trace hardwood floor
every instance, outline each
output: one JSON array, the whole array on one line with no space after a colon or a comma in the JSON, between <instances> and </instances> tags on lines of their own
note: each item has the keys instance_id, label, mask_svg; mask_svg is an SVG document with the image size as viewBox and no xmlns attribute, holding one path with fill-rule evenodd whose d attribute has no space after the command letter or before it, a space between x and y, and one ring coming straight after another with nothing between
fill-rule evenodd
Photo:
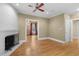
<instances>
[{"instance_id":1,"label":"hardwood floor","mask_svg":"<svg viewBox=\"0 0 79 59\"><path fill-rule=\"evenodd\" d=\"M55 41L49 40L50 39L42 40L37 40L37 36L32 36L30 37L29 35L28 39L29 37L28 42L23 43L17 50L16 48L16 52L15 50L11 55L12 56L79 56L79 51L78 44L78 40L76 39L72 40L74 41L69 44L62 44ZM31 41L31 39L32 39L32 40Z\"/></svg>"}]
</instances>

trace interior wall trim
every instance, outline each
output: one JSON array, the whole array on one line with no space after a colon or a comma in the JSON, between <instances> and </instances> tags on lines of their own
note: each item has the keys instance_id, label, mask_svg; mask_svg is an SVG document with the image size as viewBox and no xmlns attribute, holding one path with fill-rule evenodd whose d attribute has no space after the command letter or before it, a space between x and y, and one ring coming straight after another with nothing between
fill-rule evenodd
<instances>
[{"instance_id":1,"label":"interior wall trim","mask_svg":"<svg viewBox=\"0 0 79 59\"><path fill-rule=\"evenodd\" d=\"M49 37L41 37L43 38L39 38L39 40L46 40L47 39L52 40L57 42L65 44L64 43L66 42L64 41L53 38Z\"/></svg>"}]
</instances>

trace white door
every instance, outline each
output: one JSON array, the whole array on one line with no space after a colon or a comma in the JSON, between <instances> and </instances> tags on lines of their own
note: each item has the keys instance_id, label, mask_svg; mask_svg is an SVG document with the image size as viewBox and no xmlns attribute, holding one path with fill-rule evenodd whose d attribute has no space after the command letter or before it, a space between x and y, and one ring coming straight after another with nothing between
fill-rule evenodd
<instances>
[{"instance_id":1,"label":"white door","mask_svg":"<svg viewBox=\"0 0 79 59\"><path fill-rule=\"evenodd\" d=\"M72 39L72 35L73 37L72 32L73 27L71 26L73 26L72 21L70 18L70 16L66 15L65 16L65 42L70 42Z\"/></svg>"}]
</instances>

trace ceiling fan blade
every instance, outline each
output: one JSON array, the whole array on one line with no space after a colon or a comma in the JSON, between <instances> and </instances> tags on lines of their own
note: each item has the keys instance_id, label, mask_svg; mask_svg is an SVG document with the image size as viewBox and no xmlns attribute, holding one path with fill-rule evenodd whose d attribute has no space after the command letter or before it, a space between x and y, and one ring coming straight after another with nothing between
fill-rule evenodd
<instances>
[{"instance_id":1,"label":"ceiling fan blade","mask_svg":"<svg viewBox=\"0 0 79 59\"><path fill-rule=\"evenodd\" d=\"M45 11L41 9L37 9L39 10L43 12Z\"/></svg>"},{"instance_id":2,"label":"ceiling fan blade","mask_svg":"<svg viewBox=\"0 0 79 59\"><path fill-rule=\"evenodd\" d=\"M38 3L36 3L36 6L38 6Z\"/></svg>"},{"instance_id":3,"label":"ceiling fan blade","mask_svg":"<svg viewBox=\"0 0 79 59\"><path fill-rule=\"evenodd\" d=\"M44 12L44 10L40 9L39 8L43 6L45 4L41 3L40 6L37 2L36 5L35 9L36 7L36 9L32 11L35 12L37 9L41 11L42 12Z\"/></svg>"},{"instance_id":4,"label":"ceiling fan blade","mask_svg":"<svg viewBox=\"0 0 79 59\"><path fill-rule=\"evenodd\" d=\"M43 6L44 4L45 3L41 3L37 8L39 8Z\"/></svg>"},{"instance_id":5,"label":"ceiling fan blade","mask_svg":"<svg viewBox=\"0 0 79 59\"><path fill-rule=\"evenodd\" d=\"M28 5L30 7L34 7L32 5Z\"/></svg>"},{"instance_id":6,"label":"ceiling fan blade","mask_svg":"<svg viewBox=\"0 0 79 59\"><path fill-rule=\"evenodd\" d=\"M34 13L37 9L34 9L36 10L33 10Z\"/></svg>"}]
</instances>

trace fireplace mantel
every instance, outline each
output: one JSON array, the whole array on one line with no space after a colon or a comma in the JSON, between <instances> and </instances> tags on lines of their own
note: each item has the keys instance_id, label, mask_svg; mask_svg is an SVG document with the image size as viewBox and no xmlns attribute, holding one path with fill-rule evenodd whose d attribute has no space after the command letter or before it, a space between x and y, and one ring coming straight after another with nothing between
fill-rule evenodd
<instances>
[{"instance_id":1,"label":"fireplace mantel","mask_svg":"<svg viewBox=\"0 0 79 59\"><path fill-rule=\"evenodd\" d=\"M10 35L14 35L14 34L18 35L18 31L14 30L9 30L5 31L0 31L0 55L4 54L5 52L5 37Z\"/></svg>"}]
</instances>

